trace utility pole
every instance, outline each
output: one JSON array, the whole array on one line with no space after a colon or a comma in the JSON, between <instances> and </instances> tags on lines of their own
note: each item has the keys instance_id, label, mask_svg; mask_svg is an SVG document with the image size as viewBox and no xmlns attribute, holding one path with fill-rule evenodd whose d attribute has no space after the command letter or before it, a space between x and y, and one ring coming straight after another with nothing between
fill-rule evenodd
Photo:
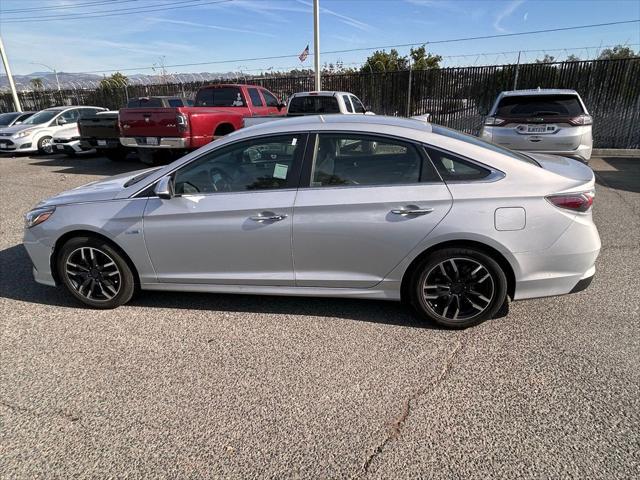
<instances>
[{"instance_id":1,"label":"utility pole","mask_svg":"<svg viewBox=\"0 0 640 480\"><path fill-rule=\"evenodd\" d=\"M514 82L513 90L517 90L517 86L519 73L519 67L520 63L521 51L519 51L518 54L517 62L516 67Z\"/></svg>"},{"instance_id":2,"label":"utility pole","mask_svg":"<svg viewBox=\"0 0 640 480\"><path fill-rule=\"evenodd\" d=\"M320 27L319 22L319 0L313 0L314 29L314 59L315 81L315 91L321 91L321 83L320 60L320 50L319 39L320 35L319 30Z\"/></svg>"},{"instance_id":3,"label":"utility pole","mask_svg":"<svg viewBox=\"0 0 640 480\"><path fill-rule=\"evenodd\" d=\"M17 112L22 112L22 110L13 79L10 68L5 49L1 37L0 38L0 54L8 80L10 86L15 107Z\"/></svg>"}]
</instances>

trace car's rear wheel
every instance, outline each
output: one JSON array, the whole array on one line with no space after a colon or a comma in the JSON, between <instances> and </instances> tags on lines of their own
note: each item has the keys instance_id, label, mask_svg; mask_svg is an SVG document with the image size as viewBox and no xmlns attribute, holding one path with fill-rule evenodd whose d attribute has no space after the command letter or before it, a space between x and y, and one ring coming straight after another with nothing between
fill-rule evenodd
<instances>
[{"instance_id":1,"label":"car's rear wheel","mask_svg":"<svg viewBox=\"0 0 640 480\"><path fill-rule=\"evenodd\" d=\"M72 295L85 304L94 308L105 309L115 308L130 301L135 289L135 279L131 269L123 257L112 245L105 241L94 237L78 237L68 240L61 249L57 259L57 268L58 276Z\"/></svg>"},{"instance_id":2,"label":"car's rear wheel","mask_svg":"<svg viewBox=\"0 0 640 480\"><path fill-rule=\"evenodd\" d=\"M51 136L44 136L38 140L37 145L38 152L42 154L51 154L53 151L53 141Z\"/></svg>"},{"instance_id":3,"label":"car's rear wheel","mask_svg":"<svg viewBox=\"0 0 640 480\"><path fill-rule=\"evenodd\" d=\"M507 291L507 278L499 264L492 258L483 252L474 249L458 248L447 248L435 252L424 259L414 272L411 285L411 297L413 305L421 316L440 325L451 328L467 328L494 317L506 301Z\"/></svg>"}]
</instances>

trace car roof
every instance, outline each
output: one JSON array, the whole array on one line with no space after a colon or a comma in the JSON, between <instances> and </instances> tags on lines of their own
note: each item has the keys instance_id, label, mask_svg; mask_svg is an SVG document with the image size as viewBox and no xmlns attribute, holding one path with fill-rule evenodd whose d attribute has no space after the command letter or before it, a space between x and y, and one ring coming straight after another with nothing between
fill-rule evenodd
<instances>
[{"instance_id":1,"label":"car roof","mask_svg":"<svg viewBox=\"0 0 640 480\"><path fill-rule=\"evenodd\" d=\"M291 96L293 97L320 96L326 96L349 95L353 95L352 93L344 91L310 91L308 92L301 92L295 93Z\"/></svg>"},{"instance_id":2,"label":"car roof","mask_svg":"<svg viewBox=\"0 0 640 480\"><path fill-rule=\"evenodd\" d=\"M509 96L524 96L547 95L578 95L577 91L570 89L531 89L519 90L505 91L501 92L500 96L504 97Z\"/></svg>"}]
</instances>

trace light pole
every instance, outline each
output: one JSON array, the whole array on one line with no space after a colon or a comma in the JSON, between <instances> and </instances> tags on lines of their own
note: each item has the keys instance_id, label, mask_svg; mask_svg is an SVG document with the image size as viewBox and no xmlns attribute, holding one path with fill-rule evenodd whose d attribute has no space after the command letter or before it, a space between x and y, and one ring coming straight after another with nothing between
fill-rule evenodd
<instances>
[{"instance_id":1,"label":"light pole","mask_svg":"<svg viewBox=\"0 0 640 480\"><path fill-rule=\"evenodd\" d=\"M320 29L319 20L319 12L320 14L319 0L313 0L314 29L314 58L315 80L315 90L320 92L321 88L320 56L320 46L319 44L320 38L319 27Z\"/></svg>"},{"instance_id":2,"label":"light pole","mask_svg":"<svg viewBox=\"0 0 640 480\"><path fill-rule=\"evenodd\" d=\"M58 91L62 90L61 89L59 81L58 76L56 69L52 67L42 63L34 62L30 62L30 64L43 66L48 69L52 71L54 73L56 80Z\"/></svg>"},{"instance_id":3,"label":"light pole","mask_svg":"<svg viewBox=\"0 0 640 480\"><path fill-rule=\"evenodd\" d=\"M10 88L11 89L15 107L17 112L22 112L22 110L11 71L9 65L4 46L0 36L0 55L7 75Z\"/></svg>"}]
</instances>

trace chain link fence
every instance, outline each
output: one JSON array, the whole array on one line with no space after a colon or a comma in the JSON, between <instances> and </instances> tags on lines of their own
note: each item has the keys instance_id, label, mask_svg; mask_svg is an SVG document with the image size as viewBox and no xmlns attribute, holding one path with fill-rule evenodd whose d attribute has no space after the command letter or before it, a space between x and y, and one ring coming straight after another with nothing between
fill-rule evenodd
<instances>
[{"instance_id":1,"label":"chain link fence","mask_svg":"<svg viewBox=\"0 0 640 480\"><path fill-rule=\"evenodd\" d=\"M375 73L353 73L324 75L322 79L323 89L348 91L357 95L370 109L378 114L407 116L430 113L433 122L472 134L477 134L482 124L482 111L488 109L501 91L515 89L556 88L574 89L580 94L594 119L593 134L595 148L640 148L640 57L624 59L453 68ZM18 94L24 110L37 110L58 105L94 105L116 110L124 106L129 98L159 95L177 95L193 99L198 89L204 85L229 82L220 80L200 80L182 81L181 75L166 83L143 85L108 81L98 88L80 88L57 90L22 91ZM284 100L294 93L314 89L313 76L293 77L270 76L266 77L241 78L241 82L262 85ZM0 112L14 110L11 93L0 94Z\"/></svg>"}]
</instances>

